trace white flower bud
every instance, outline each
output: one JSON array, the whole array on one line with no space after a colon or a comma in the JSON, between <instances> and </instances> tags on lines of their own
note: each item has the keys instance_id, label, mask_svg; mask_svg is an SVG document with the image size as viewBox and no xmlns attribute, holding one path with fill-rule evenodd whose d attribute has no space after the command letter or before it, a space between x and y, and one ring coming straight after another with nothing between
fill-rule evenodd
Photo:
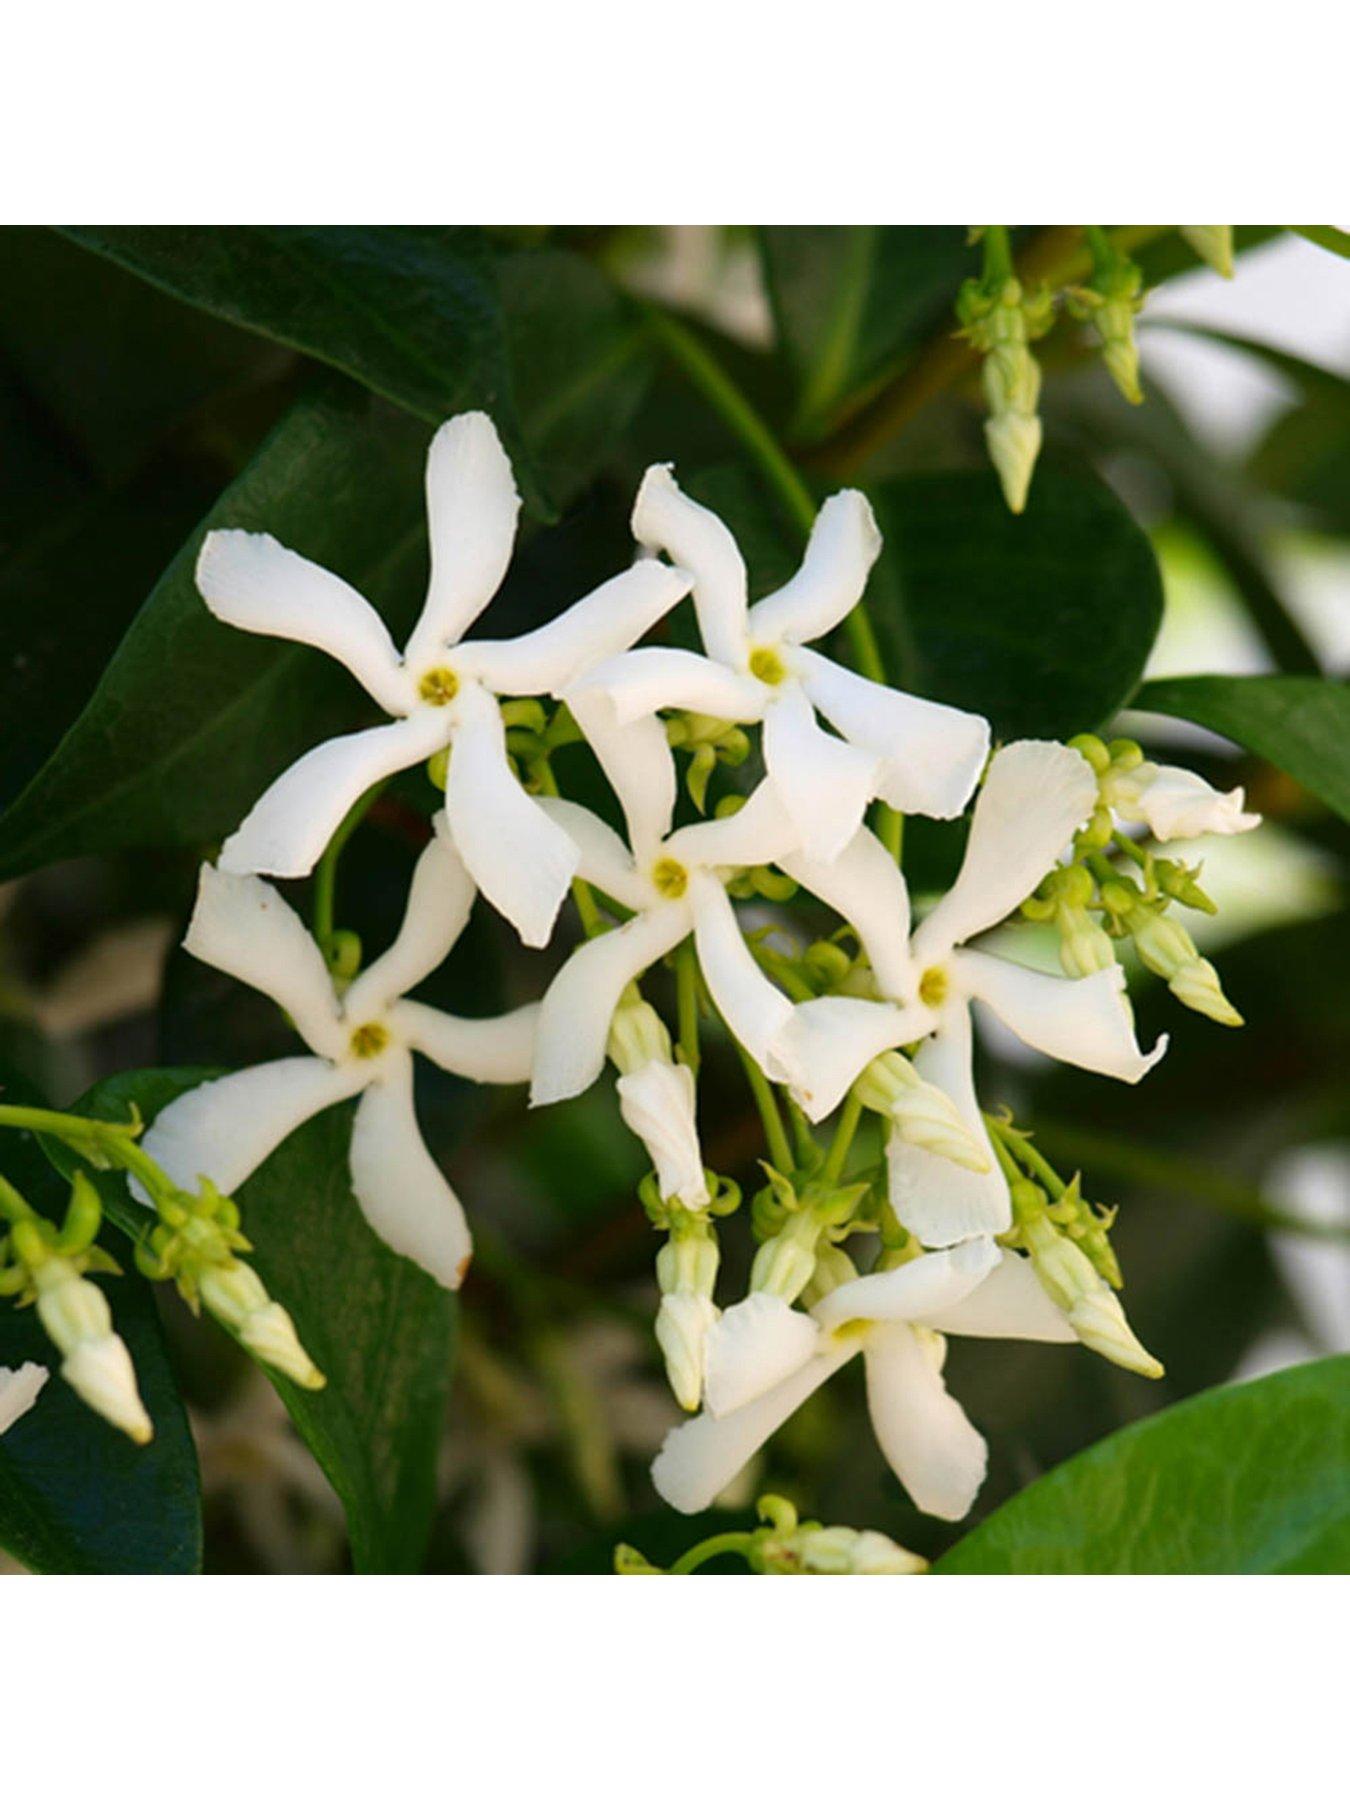
<instances>
[{"instance_id":1,"label":"white flower bud","mask_svg":"<svg viewBox=\"0 0 1350 1800\"><path fill-rule=\"evenodd\" d=\"M665 1293L661 1300L655 1324L655 1336L664 1356L667 1377L677 1402L686 1411L697 1412L701 1401L704 1382L707 1335L719 1315L717 1309L708 1297L694 1293Z\"/></svg>"},{"instance_id":2,"label":"white flower bud","mask_svg":"<svg viewBox=\"0 0 1350 1800\"><path fill-rule=\"evenodd\" d=\"M1226 1026L1242 1026L1242 1018L1223 993L1217 972L1211 963L1200 956L1189 934L1179 922L1167 915L1140 910L1130 913L1127 921L1142 960L1149 969L1167 982L1168 987L1183 1004Z\"/></svg>"},{"instance_id":3,"label":"white flower bud","mask_svg":"<svg viewBox=\"0 0 1350 1800\"><path fill-rule=\"evenodd\" d=\"M1196 956L1192 961L1183 966L1168 983L1169 989L1183 1004L1220 1024L1232 1027L1243 1026L1244 1019L1223 993L1217 971L1207 959Z\"/></svg>"},{"instance_id":4,"label":"white flower bud","mask_svg":"<svg viewBox=\"0 0 1350 1800\"><path fill-rule=\"evenodd\" d=\"M650 1062L673 1063L671 1040L667 1028L654 1008L643 999L625 999L615 1011L611 1023L607 1047L609 1056L622 1076L632 1075Z\"/></svg>"},{"instance_id":5,"label":"white flower bud","mask_svg":"<svg viewBox=\"0 0 1350 1800\"><path fill-rule=\"evenodd\" d=\"M133 1364L124 1342L113 1332L102 1337L81 1342L64 1359L61 1370L63 1377L87 1405L124 1433L139 1446L148 1443L153 1436L153 1426L140 1398Z\"/></svg>"},{"instance_id":6,"label":"white flower bud","mask_svg":"<svg viewBox=\"0 0 1350 1800\"><path fill-rule=\"evenodd\" d=\"M1056 922L1060 935L1059 953L1061 965L1067 975L1077 980L1112 966L1116 961L1114 944L1104 929L1084 908L1061 905L1056 910Z\"/></svg>"},{"instance_id":7,"label":"white flower bud","mask_svg":"<svg viewBox=\"0 0 1350 1800\"><path fill-rule=\"evenodd\" d=\"M1159 843L1208 835L1232 835L1252 830L1261 823L1261 815L1244 811L1245 791L1239 787L1224 793L1214 788L1199 775L1179 767L1145 762L1132 769L1110 768L1102 778L1102 797L1122 821L1144 824Z\"/></svg>"},{"instance_id":8,"label":"white flower bud","mask_svg":"<svg viewBox=\"0 0 1350 1800\"><path fill-rule=\"evenodd\" d=\"M1155 1380L1163 1375L1163 1366L1143 1347L1128 1325L1120 1302L1080 1248L1043 1219L1026 1230L1034 1271L1051 1300L1065 1315L1074 1332L1085 1345L1118 1365Z\"/></svg>"},{"instance_id":9,"label":"white flower bud","mask_svg":"<svg viewBox=\"0 0 1350 1800\"><path fill-rule=\"evenodd\" d=\"M779 1234L762 1245L757 1252L751 1269L750 1292L769 1294L790 1303L796 1299L811 1280L816 1267L816 1244L820 1227L806 1214L799 1214L789 1222Z\"/></svg>"},{"instance_id":10,"label":"white flower bud","mask_svg":"<svg viewBox=\"0 0 1350 1800\"><path fill-rule=\"evenodd\" d=\"M656 1255L656 1270L659 1289L663 1295L683 1294L712 1297L720 1256L717 1239L705 1220L697 1230L691 1229L673 1235Z\"/></svg>"},{"instance_id":11,"label":"white flower bud","mask_svg":"<svg viewBox=\"0 0 1350 1800\"><path fill-rule=\"evenodd\" d=\"M316 1390L325 1386L325 1378L302 1347L291 1318L280 1304L270 1299L257 1273L246 1263L236 1262L229 1265L208 1267L200 1277L199 1290L203 1304L257 1359L277 1369L304 1388Z\"/></svg>"},{"instance_id":12,"label":"white flower bud","mask_svg":"<svg viewBox=\"0 0 1350 1800\"><path fill-rule=\"evenodd\" d=\"M691 1210L705 1209L710 1199L697 1130L695 1082L690 1068L665 1060L651 1060L620 1076L616 1086L622 1116L629 1129L642 1140L653 1162L662 1199L675 1199Z\"/></svg>"},{"instance_id":13,"label":"white flower bud","mask_svg":"<svg viewBox=\"0 0 1350 1800\"><path fill-rule=\"evenodd\" d=\"M980 1174L991 1166L986 1152L967 1126L955 1104L943 1090L919 1076L909 1059L896 1052L886 1052L868 1065L854 1087L864 1105L889 1117L902 1140Z\"/></svg>"},{"instance_id":14,"label":"white flower bud","mask_svg":"<svg viewBox=\"0 0 1350 1800\"><path fill-rule=\"evenodd\" d=\"M845 1527L824 1527L798 1533L787 1547L796 1552L802 1573L850 1575L902 1575L921 1574L929 1568L927 1561L905 1549L883 1534L873 1530L858 1531Z\"/></svg>"},{"instance_id":15,"label":"white flower bud","mask_svg":"<svg viewBox=\"0 0 1350 1800\"><path fill-rule=\"evenodd\" d=\"M1017 412L1006 412L988 418L984 428L988 450L1000 480L1007 506L1016 515L1024 510L1032 477L1042 442L1042 428L1038 417Z\"/></svg>"}]
</instances>

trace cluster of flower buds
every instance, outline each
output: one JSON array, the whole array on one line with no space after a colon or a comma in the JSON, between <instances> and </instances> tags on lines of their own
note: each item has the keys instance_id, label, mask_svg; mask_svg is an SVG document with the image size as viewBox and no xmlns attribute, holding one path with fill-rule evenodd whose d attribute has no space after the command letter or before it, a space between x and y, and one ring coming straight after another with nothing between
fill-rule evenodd
<instances>
[{"instance_id":1,"label":"cluster of flower buds","mask_svg":"<svg viewBox=\"0 0 1350 1800\"><path fill-rule=\"evenodd\" d=\"M1084 228L1094 267L1089 282L1067 289L1066 303L1072 315L1091 324L1099 340L1105 366L1123 397L1132 404L1140 404L1144 398L1139 384L1139 357L1134 335L1134 319L1146 300L1141 269L1127 256L1116 250L1100 227L1092 226Z\"/></svg>"},{"instance_id":2,"label":"cluster of flower buds","mask_svg":"<svg viewBox=\"0 0 1350 1800\"><path fill-rule=\"evenodd\" d=\"M985 269L982 277L968 280L959 293L956 308L962 334L983 355L982 378L989 415L985 427L987 445L1011 512L1023 512L1043 439L1038 411L1042 372L1029 346L1052 328L1055 314L1054 294L1044 286L1028 291L1013 273L1005 228L991 227L985 231Z\"/></svg>"},{"instance_id":3,"label":"cluster of flower buds","mask_svg":"<svg viewBox=\"0 0 1350 1800\"><path fill-rule=\"evenodd\" d=\"M722 1533L691 1548L669 1569L662 1569L629 1544L618 1545L614 1557L615 1573L630 1575L687 1574L718 1556L736 1555L744 1560L749 1573L772 1575L910 1575L926 1573L929 1563L881 1533L799 1519L797 1508L782 1496L767 1494L759 1499L756 1510L763 1523L754 1530Z\"/></svg>"}]
</instances>

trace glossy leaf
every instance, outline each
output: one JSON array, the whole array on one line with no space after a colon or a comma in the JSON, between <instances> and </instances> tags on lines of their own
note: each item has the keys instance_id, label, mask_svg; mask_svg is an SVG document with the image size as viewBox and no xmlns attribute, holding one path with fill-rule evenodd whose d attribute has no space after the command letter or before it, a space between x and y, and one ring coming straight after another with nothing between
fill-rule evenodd
<instances>
[{"instance_id":1,"label":"glossy leaf","mask_svg":"<svg viewBox=\"0 0 1350 1800\"><path fill-rule=\"evenodd\" d=\"M1350 685L1309 676L1274 675L1270 676L1197 676L1151 681L1142 688L1133 703L1140 709L1186 719L1219 733L1278 766L1344 818L1350 819Z\"/></svg>"},{"instance_id":2,"label":"glossy leaf","mask_svg":"<svg viewBox=\"0 0 1350 1800\"><path fill-rule=\"evenodd\" d=\"M1350 1357L1338 1357L1288 1370L1247 1384L1215 1389L1118 1432L1036 1481L957 1544L936 1566L942 1574L1178 1574L1350 1573Z\"/></svg>"},{"instance_id":3,"label":"glossy leaf","mask_svg":"<svg viewBox=\"0 0 1350 1800\"><path fill-rule=\"evenodd\" d=\"M346 1509L354 1565L359 1572L412 1572L421 1565L435 1507L435 1466L455 1358L457 1302L412 1263L388 1250L367 1226L350 1188L347 1166L352 1106L333 1108L296 1131L237 1192L244 1229L254 1246L253 1261L270 1292L290 1310L305 1346L328 1378L326 1389L313 1394L278 1376L274 1383L299 1431L327 1475ZM206 1077L204 1070L149 1070L112 1078L89 1092L76 1109L98 1116L125 1119L134 1103L148 1122L166 1102ZM145 1217L114 1174L99 1178L111 1211L133 1226Z\"/></svg>"},{"instance_id":4,"label":"glossy leaf","mask_svg":"<svg viewBox=\"0 0 1350 1800\"><path fill-rule=\"evenodd\" d=\"M868 588L868 604L886 649L888 673L900 686L989 716L999 737L1062 737L1102 725L1130 697L1142 673L1161 620L1162 590L1156 559L1146 537L1114 495L1098 481L1049 466L1038 471L1027 510L1020 518L1009 514L992 473L913 476L881 484L871 492L886 546Z\"/></svg>"},{"instance_id":5,"label":"glossy leaf","mask_svg":"<svg viewBox=\"0 0 1350 1800\"><path fill-rule=\"evenodd\" d=\"M342 391L299 401L188 540L141 607L84 710L48 760L0 821L0 877L7 878L56 860L128 846L201 844L231 830L274 776L324 736L378 717L349 676L314 650L232 630L210 617L192 579L202 536L214 524L264 529L355 583L401 628L410 622L423 582L421 467L427 432Z\"/></svg>"}]
</instances>

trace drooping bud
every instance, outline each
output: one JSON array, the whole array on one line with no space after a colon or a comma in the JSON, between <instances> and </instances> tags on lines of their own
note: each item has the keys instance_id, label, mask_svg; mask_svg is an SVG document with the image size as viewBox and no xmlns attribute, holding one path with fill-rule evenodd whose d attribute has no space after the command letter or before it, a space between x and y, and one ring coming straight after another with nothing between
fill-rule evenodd
<instances>
[{"instance_id":1,"label":"drooping bud","mask_svg":"<svg viewBox=\"0 0 1350 1800\"><path fill-rule=\"evenodd\" d=\"M324 1388L326 1379L300 1343L293 1321L281 1305L270 1298L256 1271L241 1261L203 1268L198 1280L198 1293L207 1310L258 1360L278 1370L307 1390Z\"/></svg>"},{"instance_id":2,"label":"drooping bud","mask_svg":"<svg viewBox=\"0 0 1350 1800\"><path fill-rule=\"evenodd\" d=\"M664 1358L668 1380L677 1401L687 1411L697 1411L703 1394L708 1333L719 1317L712 1299L720 1257L715 1230L706 1215L677 1213L669 1239L656 1256L656 1272L661 1298L654 1330Z\"/></svg>"},{"instance_id":3,"label":"drooping bud","mask_svg":"<svg viewBox=\"0 0 1350 1800\"><path fill-rule=\"evenodd\" d=\"M1183 1004L1230 1028L1242 1025L1244 1021L1222 992L1217 971L1207 959L1202 958L1184 927L1178 921L1143 904L1135 904L1124 916L1144 965L1165 980L1170 990Z\"/></svg>"},{"instance_id":4,"label":"drooping bud","mask_svg":"<svg viewBox=\"0 0 1350 1800\"><path fill-rule=\"evenodd\" d=\"M696 1097L694 1076L687 1066L652 1060L633 1073L621 1076L616 1084L624 1124L644 1143L654 1167L661 1197L693 1209L708 1206L711 1192L703 1164L695 1116Z\"/></svg>"},{"instance_id":5,"label":"drooping bud","mask_svg":"<svg viewBox=\"0 0 1350 1800\"><path fill-rule=\"evenodd\" d=\"M1019 1181L1011 1184L1012 1205L1020 1236L1030 1253L1034 1271L1053 1303L1061 1310L1080 1341L1115 1364L1152 1379L1161 1378L1164 1368L1142 1345L1129 1327L1120 1303L1082 1249L1058 1230L1046 1214L1045 1195L1033 1182Z\"/></svg>"},{"instance_id":6,"label":"drooping bud","mask_svg":"<svg viewBox=\"0 0 1350 1800\"><path fill-rule=\"evenodd\" d=\"M987 445L1011 512L1023 511L1043 436L1037 413L1040 388L1040 369L1028 346L1053 323L1053 296L1043 289L1027 296L1017 278L993 282L970 282L962 289L957 308L964 334L983 355L982 382L990 415L985 427Z\"/></svg>"},{"instance_id":7,"label":"drooping bud","mask_svg":"<svg viewBox=\"0 0 1350 1800\"><path fill-rule=\"evenodd\" d=\"M85 1403L138 1444L150 1442L154 1429L140 1397L133 1362L121 1338L114 1332L111 1310L103 1292L60 1255L48 1256L33 1269L37 1311L46 1333L65 1355L60 1373Z\"/></svg>"},{"instance_id":8,"label":"drooping bud","mask_svg":"<svg viewBox=\"0 0 1350 1800\"><path fill-rule=\"evenodd\" d=\"M988 1156L945 1091L921 1078L908 1058L893 1050L874 1059L858 1079L853 1090L865 1106L889 1118L902 1140L980 1174L990 1167Z\"/></svg>"}]
</instances>

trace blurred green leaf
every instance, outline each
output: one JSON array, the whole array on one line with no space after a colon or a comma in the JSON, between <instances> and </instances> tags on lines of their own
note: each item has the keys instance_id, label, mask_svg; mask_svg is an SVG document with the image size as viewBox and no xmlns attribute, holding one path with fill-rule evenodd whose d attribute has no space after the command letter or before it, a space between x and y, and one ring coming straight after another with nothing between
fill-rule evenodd
<instances>
[{"instance_id":1,"label":"blurred green leaf","mask_svg":"<svg viewBox=\"0 0 1350 1800\"><path fill-rule=\"evenodd\" d=\"M880 379L909 348L947 321L955 328L953 309L960 282L979 268L979 254L966 245L965 228L952 226L795 226L765 228L761 234L765 272L781 346L798 374L798 429L809 435L826 423L839 402Z\"/></svg>"},{"instance_id":2,"label":"blurred green leaf","mask_svg":"<svg viewBox=\"0 0 1350 1800\"><path fill-rule=\"evenodd\" d=\"M435 1467L453 1372L457 1322L457 1300L411 1262L389 1250L368 1227L349 1185L348 1162L352 1106L326 1111L294 1133L237 1192L245 1231L254 1247L251 1259L272 1295L291 1311L302 1341L327 1378L326 1389L311 1393L278 1376L273 1384L346 1509L354 1564L357 1572L415 1572L422 1563L436 1504ZM95 1116L125 1120L134 1103L148 1123L168 1101L209 1077L206 1070L144 1070L114 1077L93 1088L74 1109ZM103 1175L100 1191L121 1190L115 1215L134 1223L139 1207L126 1197L120 1176Z\"/></svg>"},{"instance_id":3,"label":"blurred green leaf","mask_svg":"<svg viewBox=\"0 0 1350 1800\"><path fill-rule=\"evenodd\" d=\"M1309 676L1274 675L1270 676L1197 676L1151 681L1140 690L1133 703L1140 709L1186 719L1219 733L1278 766L1344 818L1350 820L1350 685Z\"/></svg>"},{"instance_id":4,"label":"blurred green leaf","mask_svg":"<svg viewBox=\"0 0 1350 1800\"><path fill-rule=\"evenodd\" d=\"M871 492L886 545L868 588L868 605L882 639L891 678L907 689L988 715L999 737L1065 736L1101 725L1130 697L1142 673L1162 617L1162 587L1154 553L1143 532L1104 483L1050 466L1039 469L1025 514L1010 515L992 473L918 475L882 483Z\"/></svg>"},{"instance_id":5,"label":"blurred green leaf","mask_svg":"<svg viewBox=\"0 0 1350 1800\"><path fill-rule=\"evenodd\" d=\"M156 1429L151 1444L138 1447L84 1404L59 1375L60 1353L43 1332L34 1311L0 1301L0 1365L12 1368L30 1360L47 1366L51 1374L33 1410L0 1437L0 1545L28 1567L43 1573L196 1573L201 1566L202 1538L198 1468L191 1432L170 1366L150 1285L121 1257L123 1275L99 1278L134 1363L141 1395ZM6 1130L0 1143L0 1165L32 1205L53 1218L61 1216L67 1189L30 1136ZM41 1104L43 1098L7 1070L3 1090L10 1101Z\"/></svg>"},{"instance_id":6,"label":"blurred green leaf","mask_svg":"<svg viewBox=\"0 0 1350 1800\"><path fill-rule=\"evenodd\" d=\"M7 878L63 858L126 846L202 844L230 830L276 774L325 734L375 716L349 676L320 654L306 648L233 630L212 619L196 591L193 570L203 534L215 524L264 530L351 580L399 627L410 620L424 576L417 564L422 535L421 467L426 431L343 390L304 399L289 413L166 570L132 623L86 707L47 762L0 820L0 876Z\"/></svg>"},{"instance_id":7,"label":"blurred green leaf","mask_svg":"<svg viewBox=\"0 0 1350 1800\"><path fill-rule=\"evenodd\" d=\"M1350 258L1350 233L1336 227L1323 225L1304 225L1292 227L1294 231L1319 247L1343 258Z\"/></svg>"},{"instance_id":8,"label":"blurred green leaf","mask_svg":"<svg viewBox=\"0 0 1350 1800\"><path fill-rule=\"evenodd\" d=\"M941 1574L1155 1574L1350 1573L1350 1357L1337 1357L1199 1396L1111 1436L1026 1488L943 1557L935 1569Z\"/></svg>"}]
</instances>

